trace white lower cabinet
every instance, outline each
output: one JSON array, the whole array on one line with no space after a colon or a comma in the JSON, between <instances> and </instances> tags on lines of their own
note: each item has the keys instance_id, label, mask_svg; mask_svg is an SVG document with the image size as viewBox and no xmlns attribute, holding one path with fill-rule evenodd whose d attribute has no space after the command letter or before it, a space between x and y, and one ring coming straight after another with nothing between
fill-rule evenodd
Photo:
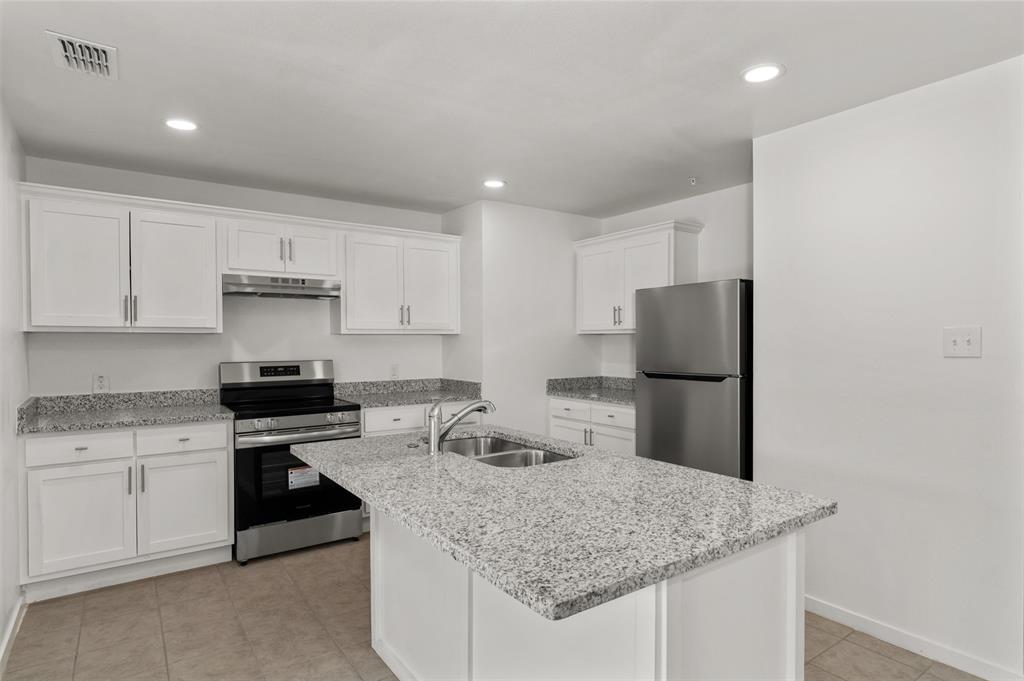
<instances>
[{"instance_id":1,"label":"white lower cabinet","mask_svg":"<svg viewBox=\"0 0 1024 681\"><path fill-rule=\"evenodd\" d=\"M29 470L27 476L28 562L29 574L38 575L59 572L130 558L136 556L136 516L132 460L118 460Z\"/></svg>"},{"instance_id":2,"label":"white lower cabinet","mask_svg":"<svg viewBox=\"0 0 1024 681\"><path fill-rule=\"evenodd\" d=\"M627 456L635 456L635 413L633 408L629 407L589 401L553 398L549 400L549 435L553 437L596 446Z\"/></svg>"},{"instance_id":3,"label":"white lower cabinet","mask_svg":"<svg viewBox=\"0 0 1024 681\"><path fill-rule=\"evenodd\" d=\"M142 457L138 462L138 554L145 555L227 540L229 535L227 523L228 485L227 450L221 450Z\"/></svg>"},{"instance_id":4,"label":"white lower cabinet","mask_svg":"<svg viewBox=\"0 0 1024 681\"><path fill-rule=\"evenodd\" d=\"M23 578L29 581L78 573L231 543L232 472L227 421L125 431L86 433L30 438L26 444L24 487L24 514L27 539ZM142 455L143 442L150 455Z\"/></svg>"},{"instance_id":5,"label":"white lower cabinet","mask_svg":"<svg viewBox=\"0 0 1024 681\"><path fill-rule=\"evenodd\" d=\"M363 435L367 436L410 432L422 429L427 426L427 416L432 404L419 404L399 406L367 408L362 411ZM448 419L459 410L469 404L469 400L461 402L447 402L442 405L442 419ZM461 420L460 425L473 425L481 422L479 413L472 413Z\"/></svg>"}]
</instances>

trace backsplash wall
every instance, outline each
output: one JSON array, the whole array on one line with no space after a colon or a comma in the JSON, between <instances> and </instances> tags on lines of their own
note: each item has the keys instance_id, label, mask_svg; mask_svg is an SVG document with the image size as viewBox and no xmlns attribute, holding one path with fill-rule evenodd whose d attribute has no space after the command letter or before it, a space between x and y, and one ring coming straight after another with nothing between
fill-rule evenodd
<instances>
[{"instance_id":1,"label":"backsplash wall","mask_svg":"<svg viewBox=\"0 0 1024 681\"><path fill-rule=\"evenodd\" d=\"M107 375L112 391L202 388L218 387L217 366L223 361L314 359L334 359L337 381L379 380L392 378L392 365L398 363L399 378L434 378L442 376L440 336L403 336L393 335L351 336L331 335L328 301L225 297L223 334L27 333L30 395L44 395L91 392L93 374Z\"/></svg>"}]
</instances>

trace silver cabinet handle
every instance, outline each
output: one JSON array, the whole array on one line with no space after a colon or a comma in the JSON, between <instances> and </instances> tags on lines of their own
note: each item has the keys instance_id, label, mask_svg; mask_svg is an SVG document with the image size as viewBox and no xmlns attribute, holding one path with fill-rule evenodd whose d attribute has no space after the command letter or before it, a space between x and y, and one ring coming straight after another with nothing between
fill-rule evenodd
<instances>
[{"instance_id":1,"label":"silver cabinet handle","mask_svg":"<svg viewBox=\"0 0 1024 681\"><path fill-rule=\"evenodd\" d=\"M144 494L146 490L145 481L145 466L146 465L142 464L140 470L140 492Z\"/></svg>"},{"instance_id":2,"label":"silver cabinet handle","mask_svg":"<svg viewBox=\"0 0 1024 681\"><path fill-rule=\"evenodd\" d=\"M88 446L78 446L74 448L74 451L78 452L85 451L89 449Z\"/></svg>"},{"instance_id":3,"label":"silver cabinet handle","mask_svg":"<svg viewBox=\"0 0 1024 681\"><path fill-rule=\"evenodd\" d=\"M404 325L404 307L403 305L399 305L399 319L400 325Z\"/></svg>"},{"instance_id":4,"label":"silver cabinet handle","mask_svg":"<svg viewBox=\"0 0 1024 681\"><path fill-rule=\"evenodd\" d=\"M134 295L132 303L132 319L133 323L138 321L138 295Z\"/></svg>"},{"instance_id":5,"label":"silver cabinet handle","mask_svg":"<svg viewBox=\"0 0 1024 681\"><path fill-rule=\"evenodd\" d=\"M406 323L407 325L411 325L411 306L407 305L406 306Z\"/></svg>"},{"instance_id":6,"label":"silver cabinet handle","mask_svg":"<svg viewBox=\"0 0 1024 681\"><path fill-rule=\"evenodd\" d=\"M123 308L124 320L126 324L130 322L129 309L129 295L125 294L123 298Z\"/></svg>"},{"instance_id":7,"label":"silver cabinet handle","mask_svg":"<svg viewBox=\"0 0 1024 681\"><path fill-rule=\"evenodd\" d=\"M284 241L284 237L279 237L279 258L281 261L285 261L285 254L284 250L285 248Z\"/></svg>"},{"instance_id":8,"label":"silver cabinet handle","mask_svg":"<svg viewBox=\"0 0 1024 681\"><path fill-rule=\"evenodd\" d=\"M616 307L614 306L612 307L613 315L613 325L617 325L617 320Z\"/></svg>"},{"instance_id":9,"label":"silver cabinet handle","mask_svg":"<svg viewBox=\"0 0 1024 681\"><path fill-rule=\"evenodd\" d=\"M181 437L177 439L179 440L178 441L183 443L186 442L190 441L190 437Z\"/></svg>"},{"instance_id":10,"label":"silver cabinet handle","mask_svg":"<svg viewBox=\"0 0 1024 681\"><path fill-rule=\"evenodd\" d=\"M292 238L288 238L288 256L290 261L294 263L293 240Z\"/></svg>"},{"instance_id":11,"label":"silver cabinet handle","mask_svg":"<svg viewBox=\"0 0 1024 681\"><path fill-rule=\"evenodd\" d=\"M128 495L132 495L132 477L133 467L130 466L128 470L128 489L127 491Z\"/></svg>"},{"instance_id":12,"label":"silver cabinet handle","mask_svg":"<svg viewBox=\"0 0 1024 681\"><path fill-rule=\"evenodd\" d=\"M393 422L400 422L401 420L400 416L395 418L392 418Z\"/></svg>"}]
</instances>

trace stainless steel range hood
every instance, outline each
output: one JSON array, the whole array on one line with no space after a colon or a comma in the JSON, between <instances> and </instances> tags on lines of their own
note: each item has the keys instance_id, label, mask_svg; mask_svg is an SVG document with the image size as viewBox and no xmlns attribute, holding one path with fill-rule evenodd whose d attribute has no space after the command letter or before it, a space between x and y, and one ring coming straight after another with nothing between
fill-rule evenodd
<instances>
[{"instance_id":1,"label":"stainless steel range hood","mask_svg":"<svg viewBox=\"0 0 1024 681\"><path fill-rule=\"evenodd\" d=\"M265 297L333 300L341 297L341 282L332 280L229 274L223 274L223 294Z\"/></svg>"}]
</instances>

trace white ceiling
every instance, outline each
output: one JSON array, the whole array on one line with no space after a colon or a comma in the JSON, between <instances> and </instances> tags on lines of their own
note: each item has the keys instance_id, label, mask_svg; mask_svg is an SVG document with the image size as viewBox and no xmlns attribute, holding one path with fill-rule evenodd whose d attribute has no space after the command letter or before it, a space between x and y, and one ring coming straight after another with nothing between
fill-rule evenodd
<instances>
[{"instance_id":1,"label":"white ceiling","mask_svg":"<svg viewBox=\"0 0 1024 681\"><path fill-rule=\"evenodd\" d=\"M5 101L27 153L38 156L372 203L442 212L484 197L601 217L750 181L751 138L1024 53L1024 2L669 2L483 3L155 2L6 2L2 3L2 76ZM44 29L113 45L119 49L120 80L106 82L55 67ZM783 62L789 72L776 83L750 87L738 77L742 68L763 61ZM170 115L192 118L202 126L192 135L167 130L162 121ZM480 188L487 176L508 178L510 185L497 193ZM691 174L701 178L695 189L686 182Z\"/></svg>"}]
</instances>

